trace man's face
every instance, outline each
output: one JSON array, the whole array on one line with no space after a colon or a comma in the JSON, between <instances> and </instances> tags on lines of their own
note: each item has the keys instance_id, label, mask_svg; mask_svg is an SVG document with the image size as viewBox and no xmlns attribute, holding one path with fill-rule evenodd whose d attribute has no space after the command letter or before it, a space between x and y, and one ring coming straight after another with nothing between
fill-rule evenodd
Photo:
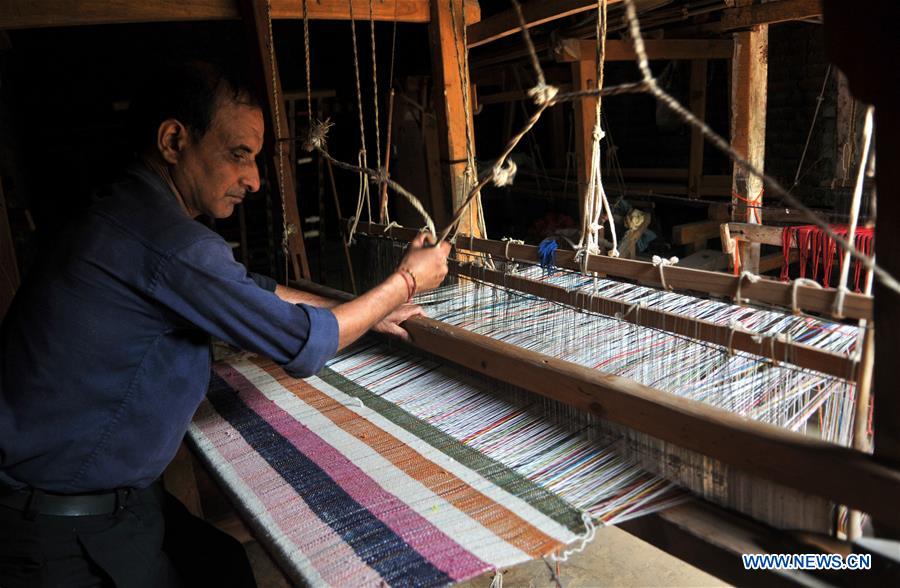
<instances>
[{"instance_id":1,"label":"man's face","mask_svg":"<svg viewBox=\"0 0 900 588\"><path fill-rule=\"evenodd\" d=\"M260 186L259 174L255 158L262 148L264 124L262 111L257 107L239 103L226 99L221 99L206 133L198 139L191 133L177 163L172 170L173 179L180 192L192 216L203 214L213 218L225 218L233 213L235 205L240 203L248 192L256 192Z\"/></svg>"}]
</instances>

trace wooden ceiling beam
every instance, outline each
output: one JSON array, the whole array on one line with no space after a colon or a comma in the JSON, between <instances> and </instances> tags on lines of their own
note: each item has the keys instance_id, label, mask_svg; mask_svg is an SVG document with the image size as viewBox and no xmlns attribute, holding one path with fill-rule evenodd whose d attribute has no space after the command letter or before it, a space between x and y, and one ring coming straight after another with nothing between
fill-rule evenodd
<instances>
[{"instance_id":1,"label":"wooden ceiling beam","mask_svg":"<svg viewBox=\"0 0 900 588\"><path fill-rule=\"evenodd\" d=\"M0 29L13 29L110 24L187 21L227 20L240 18L237 1L232 0L155 0L151 2L143 0L47 0L40 2L29 0L4 0L0 5ZM417 23L430 22L429 0L380 0L373 3L375 20ZM309 18L315 20L349 20L348 0L308 0ZM272 19L301 19L303 15L302 2L298 0L271 0ZM471 24L480 20L480 8L476 0L466 0L466 23ZM368 19L369 0L353 0L353 15L358 19Z\"/></svg>"},{"instance_id":2,"label":"wooden ceiling beam","mask_svg":"<svg viewBox=\"0 0 900 588\"><path fill-rule=\"evenodd\" d=\"M549 22L591 10L596 10L597 4L596 0L557 0L550 2L533 0L522 5L522 10L527 29ZM514 9L509 9L469 26L467 33L468 48L473 48L513 34L520 30L520 21ZM609 0L609 4L615 4L621 0Z\"/></svg>"},{"instance_id":3,"label":"wooden ceiling beam","mask_svg":"<svg viewBox=\"0 0 900 588\"><path fill-rule=\"evenodd\" d=\"M822 16L822 0L783 0L723 10L719 26L722 31L726 31L749 28L760 25L777 23Z\"/></svg>"},{"instance_id":4,"label":"wooden ceiling beam","mask_svg":"<svg viewBox=\"0 0 900 588\"><path fill-rule=\"evenodd\" d=\"M669 39L659 40L647 39L645 45L649 59L685 60L708 59L731 59L733 51L733 42L729 39ZM562 39L554 49L557 60L563 62L579 61L585 58L594 59L596 54L596 44L595 40ZM637 61L632 41L608 39L606 43L605 54L605 61Z\"/></svg>"}]
</instances>

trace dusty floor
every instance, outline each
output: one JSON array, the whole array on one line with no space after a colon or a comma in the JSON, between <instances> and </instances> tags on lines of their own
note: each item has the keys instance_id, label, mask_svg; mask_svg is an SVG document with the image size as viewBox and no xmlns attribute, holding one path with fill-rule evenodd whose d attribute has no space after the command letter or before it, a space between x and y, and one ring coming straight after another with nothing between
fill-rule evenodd
<instances>
[{"instance_id":1,"label":"dusty floor","mask_svg":"<svg viewBox=\"0 0 900 588\"><path fill-rule=\"evenodd\" d=\"M685 563L615 527L599 529L596 538L583 553L573 556L569 562L561 565L560 573L563 587L571 588L610 586L621 587L692 587L725 586L721 581ZM523 587L543 588L556 586L548 567L543 561L534 561L514 567L504 573L503 584L506 588ZM282 574L257 543L252 542L245 545L254 568L258 584L262 588L279 588L289 586ZM487 574L459 586L467 588L489 588L493 574Z\"/></svg>"}]
</instances>

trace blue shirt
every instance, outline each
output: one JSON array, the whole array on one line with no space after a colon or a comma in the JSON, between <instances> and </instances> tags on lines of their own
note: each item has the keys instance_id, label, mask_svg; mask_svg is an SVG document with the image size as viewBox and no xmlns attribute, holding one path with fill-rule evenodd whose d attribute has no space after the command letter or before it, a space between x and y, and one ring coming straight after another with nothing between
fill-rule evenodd
<instances>
[{"instance_id":1,"label":"blue shirt","mask_svg":"<svg viewBox=\"0 0 900 588\"><path fill-rule=\"evenodd\" d=\"M0 331L0 486L20 487L27 485L53 492L76 493L149 485L173 458L191 418L206 391L210 372L210 334L238 347L270 357L297 378L314 374L337 351L338 327L332 311L284 302L273 293L275 281L250 274L234 260L230 247L219 235L188 217L162 179L143 166L133 166L121 180L103 189L87 215L58 239L55 250L33 269L14 299Z\"/></svg>"}]
</instances>

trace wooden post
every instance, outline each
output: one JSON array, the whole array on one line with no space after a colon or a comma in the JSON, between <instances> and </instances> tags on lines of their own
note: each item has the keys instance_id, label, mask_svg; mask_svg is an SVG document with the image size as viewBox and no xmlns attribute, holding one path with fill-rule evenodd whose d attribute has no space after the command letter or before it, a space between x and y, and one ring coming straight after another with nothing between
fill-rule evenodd
<instances>
[{"instance_id":1,"label":"wooden post","mask_svg":"<svg viewBox=\"0 0 900 588\"><path fill-rule=\"evenodd\" d=\"M255 70L258 86L264 89L267 103L263 105L269 132L265 134L267 157L273 171L271 179L279 197L284 199L285 224L289 234L287 241L290 263L294 276L309 278L310 274L303 238L294 175L294 165L290 158L289 124L275 58L274 47L270 45L269 25L270 19L267 8L267 0L239 0L239 6L253 50Z\"/></svg>"},{"instance_id":2,"label":"wooden post","mask_svg":"<svg viewBox=\"0 0 900 588\"><path fill-rule=\"evenodd\" d=\"M768 25L760 25L751 31L734 34L734 52L732 62L731 89L731 139L733 148L760 170L764 167L766 108L767 98L767 71ZM747 207L751 203L756 206L761 206L763 185L761 179L752 176L734 164L732 190L733 220L740 222L762 223L761 209ZM738 244L741 263L746 270L755 273L759 272L759 244ZM740 0L738 5L748 5L750 0Z\"/></svg>"},{"instance_id":3,"label":"wooden post","mask_svg":"<svg viewBox=\"0 0 900 588\"><path fill-rule=\"evenodd\" d=\"M443 179L443 184L448 187L451 195L451 213L460 207L467 195L465 172L467 160L466 147L466 124L472 125L471 102L469 112L465 108L463 94L464 84L468 84L468 72L464 72L460 62L464 57L466 49L463 34L465 25L464 0L431 0L429 34L432 47L432 69L434 80L434 102L439 131L439 143L443 173L447 174ZM472 203L471 212L462 216L459 226L460 233L481 236L477 221L480 204L477 200ZM433 211L435 216L440 216L439 211ZM472 146L474 156L474 138Z\"/></svg>"},{"instance_id":4,"label":"wooden post","mask_svg":"<svg viewBox=\"0 0 900 588\"><path fill-rule=\"evenodd\" d=\"M8 215L1 181L0 184L0 320L4 317L19 285L20 281L14 246L8 219Z\"/></svg>"},{"instance_id":5,"label":"wooden post","mask_svg":"<svg viewBox=\"0 0 900 588\"><path fill-rule=\"evenodd\" d=\"M593 142L592 137L596 116L596 109L597 97L587 97L573 102L575 113L575 136L576 158L578 173L578 196L580 200L589 181L591 170L592 146ZM572 64L573 91L596 89L597 71L596 53L592 54L582 54L582 58Z\"/></svg>"},{"instance_id":6,"label":"wooden post","mask_svg":"<svg viewBox=\"0 0 900 588\"><path fill-rule=\"evenodd\" d=\"M696 59L691 62L690 95L690 111L701 121L705 120L708 60L704 59ZM704 139L698 127L691 126L691 135L688 182L688 197L697 199L700 195L700 187L703 173Z\"/></svg>"}]
</instances>

